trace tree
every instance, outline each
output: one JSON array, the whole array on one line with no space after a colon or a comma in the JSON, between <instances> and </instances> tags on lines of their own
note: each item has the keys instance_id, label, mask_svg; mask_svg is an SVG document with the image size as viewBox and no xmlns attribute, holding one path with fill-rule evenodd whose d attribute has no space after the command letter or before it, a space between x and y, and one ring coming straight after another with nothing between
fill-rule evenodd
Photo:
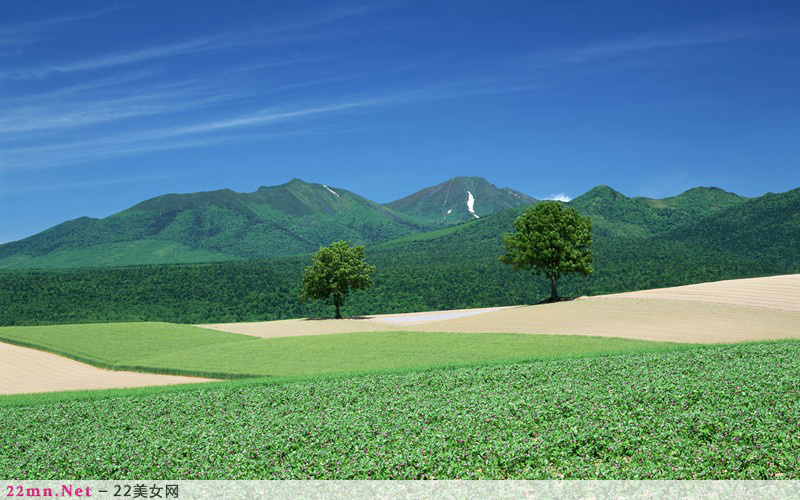
<instances>
[{"instance_id":1,"label":"tree","mask_svg":"<svg viewBox=\"0 0 800 500\"><path fill-rule=\"evenodd\" d=\"M559 201L545 201L532 206L514 221L515 233L506 233L503 239L507 253L500 258L501 262L512 265L514 270L531 270L535 273L541 273L551 281L551 296L547 302L558 302L557 281L563 274L573 272L588 275L593 271L592 266L593 257L589 247L592 242L592 224L590 218L581 216L575 209L564 207Z\"/></svg>"},{"instance_id":2,"label":"tree","mask_svg":"<svg viewBox=\"0 0 800 500\"><path fill-rule=\"evenodd\" d=\"M312 259L312 265L305 268L303 279L303 292L300 298L301 302L305 302L309 299L321 299L333 304L336 309L336 318L341 320L340 308L351 290L365 289L372 286L371 276L375 270L375 266L366 265L363 245L351 246L349 242L339 241L327 247L321 247Z\"/></svg>"}]
</instances>

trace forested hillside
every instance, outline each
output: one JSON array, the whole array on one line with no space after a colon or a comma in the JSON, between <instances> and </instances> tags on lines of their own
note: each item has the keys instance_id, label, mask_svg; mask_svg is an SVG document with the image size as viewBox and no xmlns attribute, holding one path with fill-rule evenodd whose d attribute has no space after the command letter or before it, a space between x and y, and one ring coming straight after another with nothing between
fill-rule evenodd
<instances>
[{"instance_id":1,"label":"forested hillside","mask_svg":"<svg viewBox=\"0 0 800 500\"><path fill-rule=\"evenodd\" d=\"M318 303L300 304L297 300L303 266L310 264L310 255L263 260L193 265L142 266L122 268L8 271L0 272L0 325L155 320L192 323L239 321L330 315L330 308ZM588 277L565 277L558 289L565 296L600 294L718 280L800 272L800 245L796 244L800 229L800 189L750 200L707 217L699 223L649 238L609 236L602 231L594 233L595 273ZM524 206L460 225L367 247L367 260L377 266L374 289L352 295L342 312L350 315L535 303L548 296L547 282L528 273L515 272L497 260L502 252L502 234L512 229L513 219L524 210ZM632 222L623 222L621 227L630 228Z\"/></svg>"},{"instance_id":2,"label":"forested hillside","mask_svg":"<svg viewBox=\"0 0 800 500\"><path fill-rule=\"evenodd\" d=\"M641 198L630 198L606 186L599 186L571 201L571 205L583 214L592 217L595 234L610 236L644 237L656 235L697 221L716 212L744 203L747 198L715 188L693 188L677 196L661 199Z\"/></svg>"},{"instance_id":3,"label":"forested hillside","mask_svg":"<svg viewBox=\"0 0 800 500\"><path fill-rule=\"evenodd\" d=\"M790 268L800 265L800 209L800 188L779 194L770 193L737 206L726 209L692 224L672 231L664 235L663 239L688 242L700 240L709 248L736 254L752 259L769 260L775 265Z\"/></svg>"},{"instance_id":4,"label":"forested hillside","mask_svg":"<svg viewBox=\"0 0 800 500\"><path fill-rule=\"evenodd\" d=\"M187 194L170 194L151 199L104 219L81 218L61 224L29 238L0 246L0 267L67 267L213 261L289 255L313 251L336 240L345 239L360 243L375 243L431 229L434 225L375 203L347 190L295 180L283 185L262 188L252 193L239 193L229 190Z\"/></svg>"},{"instance_id":5,"label":"forested hillside","mask_svg":"<svg viewBox=\"0 0 800 500\"><path fill-rule=\"evenodd\" d=\"M509 209L528 206L538 200L508 188L497 188L481 177L458 177L383 206L344 189L295 180L279 186L263 187L252 193L238 193L230 190L158 196L104 219L81 218L66 222L28 238L0 246L0 268L66 268L225 261L293 255L311 252L334 241L343 240L366 244L382 242L403 237L430 239L439 233L428 234L430 230L478 220ZM699 222L702 218L745 202L746 198L715 188L695 188L673 197L661 199L629 198L606 186L598 186L569 203L583 214L593 217L595 234L602 236L647 237Z\"/></svg>"}]
</instances>

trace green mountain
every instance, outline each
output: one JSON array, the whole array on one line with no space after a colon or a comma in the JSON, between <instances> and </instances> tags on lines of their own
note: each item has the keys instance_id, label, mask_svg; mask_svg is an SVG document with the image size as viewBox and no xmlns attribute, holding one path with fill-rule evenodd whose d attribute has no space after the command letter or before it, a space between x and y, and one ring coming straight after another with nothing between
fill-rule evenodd
<instances>
[{"instance_id":1,"label":"green mountain","mask_svg":"<svg viewBox=\"0 0 800 500\"><path fill-rule=\"evenodd\" d=\"M481 177L457 177L383 206L344 189L309 183L296 179L280 186L262 187L251 193L239 193L229 190L158 196L102 220L84 217L63 223L23 240L0 245L0 268L60 268L205 262L274 257L308 253L339 239L369 244L405 238L415 242L437 238L439 233L430 231L438 228L458 232L465 223L484 220L496 214L509 228L514 216L538 200L507 188L497 188ZM629 198L606 186L598 186L569 203L580 212L593 218L595 236L649 238L697 223L705 217L733 210L748 199L716 188L695 188L673 197L661 199Z\"/></svg>"},{"instance_id":2,"label":"green mountain","mask_svg":"<svg viewBox=\"0 0 800 500\"><path fill-rule=\"evenodd\" d=\"M537 203L536 199L509 188L498 188L481 177L455 177L445 182L424 189L406 197L386 204L391 209L426 220L430 223L442 226L465 222L519 206Z\"/></svg>"},{"instance_id":3,"label":"green mountain","mask_svg":"<svg viewBox=\"0 0 800 500\"><path fill-rule=\"evenodd\" d=\"M28 238L0 246L0 267L60 267L209 261L267 257L310 252L334 241L345 239L360 243L372 243L400 237L433 228L426 221L393 210L346 190L294 180L280 186L262 187L252 193L238 193L230 190L158 196L104 219L81 218L63 223Z\"/></svg>"},{"instance_id":4,"label":"green mountain","mask_svg":"<svg viewBox=\"0 0 800 500\"><path fill-rule=\"evenodd\" d=\"M800 188L779 194L769 193L765 195L717 212L692 224L675 229L661 236L665 240L690 242L701 241L708 248L757 259L769 259L777 264L789 267L800 268Z\"/></svg>"},{"instance_id":5,"label":"green mountain","mask_svg":"<svg viewBox=\"0 0 800 500\"><path fill-rule=\"evenodd\" d=\"M747 198L716 188L699 187L691 189L677 196L661 199L655 199L639 197L631 199L607 186L598 186L571 201L570 205L583 214L591 216L595 234L611 236L644 237L656 235L697 221L701 218L745 202Z\"/></svg>"},{"instance_id":6,"label":"green mountain","mask_svg":"<svg viewBox=\"0 0 800 500\"><path fill-rule=\"evenodd\" d=\"M298 303L303 268L311 262L309 254L258 260L198 264L44 270L6 270L0 272L0 325L121 321L165 321L195 323L260 320L329 315L330 311L321 302ZM723 209L685 226L651 237L625 237L596 232L593 246L595 272L588 277L565 276L558 287L563 296L591 295L757 276L800 273L800 188L784 193L766 195ZM343 312L350 315L509 305L537 302L549 296L548 282L529 273L513 271L497 259L503 253L502 234L513 230L513 220L527 208L518 207L466 223L367 246L367 262L376 265L375 288L349 296Z\"/></svg>"}]
</instances>

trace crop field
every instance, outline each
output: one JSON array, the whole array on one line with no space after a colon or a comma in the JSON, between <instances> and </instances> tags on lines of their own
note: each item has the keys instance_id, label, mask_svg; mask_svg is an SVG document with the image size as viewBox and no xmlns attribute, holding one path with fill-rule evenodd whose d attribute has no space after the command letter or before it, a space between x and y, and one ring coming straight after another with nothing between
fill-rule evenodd
<instances>
[{"instance_id":1,"label":"crop field","mask_svg":"<svg viewBox=\"0 0 800 500\"><path fill-rule=\"evenodd\" d=\"M399 332L358 333L266 339L182 325L159 323L137 323L133 324L98 324L0 328L0 340L49 351L102 367L125 370L225 378L276 376L306 376L322 374L404 369L481 362L546 358L624 352L681 349L685 345L625 339L571 336L535 336L531 335Z\"/></svg>"},{"instance_id":2,"label":"crop field","mask_svg":"<svg viewBox=\"0 0 800 500\"><path fill-rule=\"evenodd\" d=\"M119 391L70 400L51 395L0 398L0 476L10 479L281 479L561 478L646 479L800 479L800 341L787 340L598 356L276 383L241 380L218 384L146 389L147 393Z\"/></svg>"}]
</instances>

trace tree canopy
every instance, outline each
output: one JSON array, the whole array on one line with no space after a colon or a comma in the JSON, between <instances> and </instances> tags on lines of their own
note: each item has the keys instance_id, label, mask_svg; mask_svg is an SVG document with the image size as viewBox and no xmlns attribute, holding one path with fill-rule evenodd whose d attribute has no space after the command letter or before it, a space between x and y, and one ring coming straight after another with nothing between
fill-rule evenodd
<instances>
[{"instance_id":1,"label":"tree canopy","mask_svg":"<svg viewBox=\"0 0 800 500\"><path fill-rule=\"evenodd\" d=\"M508 233L503 237L506 253L500 258L501 262L512 265L515 270L529 270L545 275L551 282L551 296L549 301L558 301L557 282L562 275L568 273L579 273L586 276L592 273L593 256L589 248L592 242L592 224L590 218L581 216L576 210L564 207L561 203L554 201L546 201L533 206L515 220L514 225L517 233Z\"/></svg>"},{"instance_id":2,"label":"tree canopy","mask_svg":"<svg viewBox=\"0 0 800 500\"><path fill-rule=\"evenodd\" d=\"M301 303L311 299L321 299L333 304L336 308L335 317L341 319L340 308L351 290L365 289L372 286L371 276L375 271L375 267L367 264L365 258L363 245L351 246L350 242L340 241L334 243L327 247L323 247L314 255L311 266L306 267L303 276L303 292L300 297Z\"/></svg>"}]
</instances>

